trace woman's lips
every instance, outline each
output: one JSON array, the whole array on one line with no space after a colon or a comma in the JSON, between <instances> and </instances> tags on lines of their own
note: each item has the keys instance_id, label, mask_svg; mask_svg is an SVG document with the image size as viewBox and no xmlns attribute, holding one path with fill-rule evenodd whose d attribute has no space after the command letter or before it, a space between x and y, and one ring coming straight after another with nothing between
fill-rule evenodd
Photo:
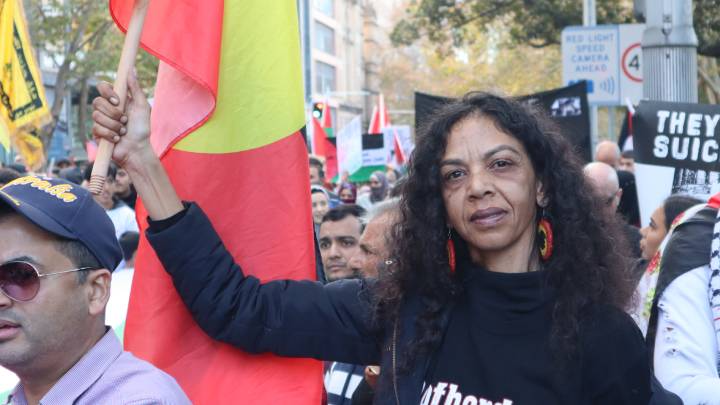
<instances>
[{"instance_id":1,"label":"woman's lips","mask_svg":"<svg viewBox=\"0 0 720 405\"><path fill-rule=\"evenodd\" d=\"M487 209L477 210L471 215L470 220L473 224L479 225L485 227L490 227L496 225L505 218L507 212L504 210L496 207L492 207Z\"/></svg>"}]
</instances>

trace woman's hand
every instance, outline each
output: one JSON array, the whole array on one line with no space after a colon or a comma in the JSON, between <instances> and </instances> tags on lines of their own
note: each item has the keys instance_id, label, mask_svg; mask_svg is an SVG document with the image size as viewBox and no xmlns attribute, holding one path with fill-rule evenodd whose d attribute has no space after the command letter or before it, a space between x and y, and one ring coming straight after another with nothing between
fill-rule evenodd
<instances>
[{"instance_id":1,"label":"woman's hand","mask_svg":"<svg viewBox=\"0 0 720 405\"><path fill-rule=\"evenodd\" d=\"M93 106L94 110L92 116L94 123L92 131L96 138L105 139L115 144L112 159L123 168L132 160L141 160L144 155L153 152L149 141L150 129L150 106L140 86L134 73L130 73L128 77L128 96L126 102L126 114L119 108L119 98L109 83L102 82L96 87L101 95L93 100Z\"/></svg>"},{"instance_id":2,"label":"woman's hand","mask_svg":"<svg viewBox=\"0 0 720 405\"><path fill-rule=\"evenodd\" d=\"M126 115L119 107L119 98L108 83L100 83L97 87L101 95L93 100L94 111L92 115L94 123L93 132L95 137L107 140L115 144L112 159L127 171L151 219L160 220L170 217L183 210L184 208L164 168L152 149L150 142L150 107L143 92L133 72L128 77L128 97L126 101Z\"/></svg>"}]
</instances>

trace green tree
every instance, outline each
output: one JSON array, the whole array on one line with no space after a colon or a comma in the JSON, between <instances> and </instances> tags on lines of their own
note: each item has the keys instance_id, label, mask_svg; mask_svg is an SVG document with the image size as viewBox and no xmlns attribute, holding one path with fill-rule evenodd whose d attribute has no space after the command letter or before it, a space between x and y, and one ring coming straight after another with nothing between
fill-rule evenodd
<instances>
[{"instance_id":1,"label":"green tree","mask_svg":"<svg viewBox=\"0 0 720 405\"><path fill-rule=\"evenodd\" d=\"M395 44L408 45L422 38L426 38L439 47L447 49L448 45L458 46L473 42L475 38L471 26L484 32L494 21L503 20L508 24L513 42L536 47L543 47L559 43L561 30L567 26L582 24L582 2L578 0L440 0L413 0L406 11L407 17L396 25L391 36ZM700 44L699 53L707 56L720 57L720 0L694 0L694 21ZM615 24L633 22L632 1L626 0L597 0L597 24Z\"/></svg>"},{"instance_id":2,"label":"green tree","mask_svg":"<svg viewBox=\"0 0 720 405\"><path fill-rule=\"evenodd\" d=\"M511 32L501 20L493 23L485 32L473 31L474 39L472 43L439 51L428 39L421 39L411 46L399 46L395 52L387 53L380 64L380 86L392 110L412 110L414 105L414 90L449 97L458 97L472 90L483 90L516 96L529 94L557 87L561 84L561 62L559 45L551 45L541 49L512 43ZM412 124L412 117L405 115L392 118L394 123L403 124ZM477 30L473 26L468 30Z\"/></svg>"},{"instance_id":3,"label":"green tree","mask_svg":"<svg viewBox=\"0 0 720 405\"><path fill-rule=\"evenodd\" d=\"M88 102L90 95L90 82L96 79L113 80L122 47L124 37L115 26L108 9L108 2L93 0L24 0L30 33L34 47L45 57L50 59L56 72L56 79L54 85L54 98L50 108L53 120L51 125L44 127L40 136L46 148L54 131L64 104L67 91L79 94L78 109L78 126L77 137L83 141L89 136L87 123L89 119ZM158 63L156 59L142 52L137 64L139 77L144 79L145 84L154 83Z\"/></svg>"}]
</instances>

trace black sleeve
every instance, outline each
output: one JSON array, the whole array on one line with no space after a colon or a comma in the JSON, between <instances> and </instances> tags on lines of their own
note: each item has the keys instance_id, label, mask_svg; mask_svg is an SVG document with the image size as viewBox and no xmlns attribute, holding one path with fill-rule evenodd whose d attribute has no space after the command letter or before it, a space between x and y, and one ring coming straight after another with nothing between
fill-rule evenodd
<instances>
[{"instance_id":1,"label":"black sleeve","mask_svg":"<svg viewBox=\"0 0 720 405\"><path fill-rule=\"evenodd\" d=\"M651 397L651 373L646 346L642 334L630 317L616 309L608 308L602 313L596 313L592 322L593 326L588 328L583 337L583 391L588 394L591 404L596 405L612 404L617 405L629 405L648 404Z\"/></svg>"},{"instance_id":2,"label":"black sleeve","mask_svg":"<svg viewBox=\"0 0 720 405\"><path fill-rule=\"evenodd\" d=\"M176 289L198 324L211 337L254 353L269 352L284 356L305 357L359 364L375 364L379 362L380 352L379 345L370 325L370 309L367 284L361 280L344 280L324 285L318 282L282 280L263 283L253 276L245 276L225 247L206 216L196 204L190 204L184 214L171 226L159 232L148 231L147 237L167 271L171 276Z\"/></svg>"}]
</instances>

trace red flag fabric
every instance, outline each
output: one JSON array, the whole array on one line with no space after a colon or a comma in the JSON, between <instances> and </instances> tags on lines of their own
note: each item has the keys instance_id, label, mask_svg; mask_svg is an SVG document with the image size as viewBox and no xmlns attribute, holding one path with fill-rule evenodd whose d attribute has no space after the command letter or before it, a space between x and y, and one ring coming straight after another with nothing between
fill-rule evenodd
<instances>
[{"instance_id":1,"label":"red flag fabric","mask_svg":"<svg viewBox=\"0 0 720 405\"><path fill-rule=\"evenodd\" d=\"M90 162L94 162L96 158L98 150L98 146L96 142L93 140L90 140L86 141L86 152L88 157L88 161Z\"/></svg>"},{"instance_id":2,"label":"red flag fabric","mask_svg":"<svg viewBox=\"0 0 720 405\"><path fill-rule=\"evenodd\" d=\"M378 102L376 106L374 106L368 131L369 134L382 134L383 129L391 125L388 112L384 102L384 97L381 93L378 97Z\"/></svg>"},{"instance_id":3,"label":"red flag fabric","mask_svg":"<svg viewBox=\"0 0 720 405\"><path fill-rule=\"evenodd\" d=\"M384 97L382 93L378 97L378 103L374 106L368 131L369 134L382 134L384 129L392 125L390 119L388 111L384 101ZM395 155L395 160L398 165L404 165L407 160L397 133L393 132L393 144Z\"/></svg>"},{"instance_id":4,"label":"red flag fabric","mask_svg":"<svg viewBox=\"0 0 720 405\"><path fill-rule=\"evenodd\" d=\"M245 272L263 279L313 279L315 272L307 154L301 133L304 117L298 22L295 2L267 2L259 0L152 0L150 4L142 39L144 47L161 59L152 118L152 143L182 199L197 201L210 218L229 251ZM126 348L174 376L195 404L222 404L226 403L318 405L322 391L322 364L314 360L281 358L270 355L250 355L209 338L192 319L144 236L139 247L125 333ZM132 12L133 1L110 0L110 10L118 26L124 30ZM144 230L146 213L140 201L136 211Z\"/></svg>"},{"instance_id":5,"label":"red flag fabric","mask_svg":"<svg viewBox=\"0 0 720 405\"><path fill-rule=\"evenodd\" d=\"M322 115L322 126L326 131L326 135L329 137L334 137L335 135L332 130L333 126L332 122L333 122L331 114L331 108L327 99L324 104Z\"/></svg>"},{"instance_id":6,"label":"red flag fabric","mask_svg":"<svg viewBox=\"0 0 720 405\"><path fill-rule=\"evenodd\" d=\"M404 165L407 161L406 157L401 145L397 131L394 131L393 140L394 138L394 144L395 156L396 162L400 165Z\"/></svg>"},{"instance_id":7,"label":"red flag fabric","mask_svg":"<svg viewBox=\"0 0 720 405\"><path fill-rule=\"evenodd\" d=\"M325 158L325 177L330 180L336 176L338 171L337 150L336 146L328 137L326 132L328 129L324 128L316 117L312 117L313 127L313 153L318 156L321 156Z\"/></svg>"}]
</instances>

